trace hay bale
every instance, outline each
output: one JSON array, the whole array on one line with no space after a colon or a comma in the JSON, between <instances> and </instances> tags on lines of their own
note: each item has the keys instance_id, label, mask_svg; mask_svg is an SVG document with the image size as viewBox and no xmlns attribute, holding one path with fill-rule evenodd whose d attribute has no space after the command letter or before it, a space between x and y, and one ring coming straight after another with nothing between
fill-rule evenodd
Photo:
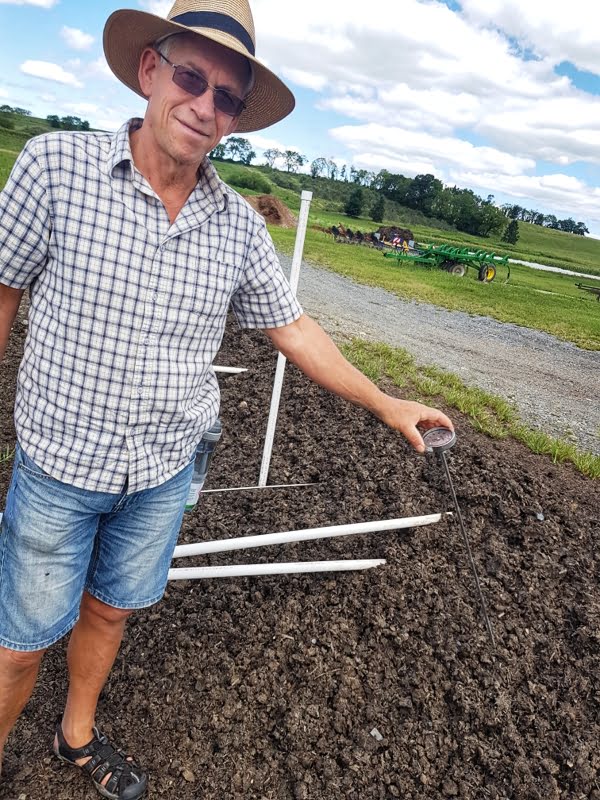
<instances>
[{"instance_id":1,"label":"hay bale","mask_svg":"<svg viewBox=\"0 0 600 800\"><path fill-rule=\"evenodd\" d=\"M272 195L253 195L244 198L257 212L263 216L268 224L275 225L287 228L294 228L297 224L297 219L290 211L280 199Z\"/></svg>"}]
</instances>

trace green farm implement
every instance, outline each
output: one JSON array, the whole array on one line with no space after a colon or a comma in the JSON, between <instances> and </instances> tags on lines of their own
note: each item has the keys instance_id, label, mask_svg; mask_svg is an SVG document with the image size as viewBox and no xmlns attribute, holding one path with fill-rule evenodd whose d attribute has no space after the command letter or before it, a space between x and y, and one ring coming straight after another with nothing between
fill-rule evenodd
<instances>
[{"instance_id":1,"label":"green farm implement","mask_svg":"<svg viewBox=\"0 0 600 800\"><path fill-rule=\"evenodd\" d=\"M442 269L460 277L465 275L469 267L475 269L478 280L488 283L495 279L498 265L506 266L508 273L507 282L510 276L510 268L508 257L499 255L482 250L474 250L446 245L431 245L415 248L409 253L398 250L384 253L384 257L396 259L399 265L403 263L415 263L430 267Z\"/></svg>"}]
</instances>

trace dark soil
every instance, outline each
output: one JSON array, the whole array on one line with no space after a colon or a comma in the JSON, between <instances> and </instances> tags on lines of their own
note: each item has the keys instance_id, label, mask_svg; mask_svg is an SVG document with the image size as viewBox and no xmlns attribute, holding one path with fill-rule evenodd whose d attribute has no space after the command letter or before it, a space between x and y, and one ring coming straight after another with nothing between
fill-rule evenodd
<instances>
[{"instance_id":1,"label":"dark soil","mask_svg":"<svg viewBox=\"0 0 600 800\"><path fill-rule=\"evenodd\" d=\"M600 800L600 588L598 483L531 453L515 442L494 442L474 431L461 415L452 411L459 439L449 459L498 643L493 651L480 616L473 579L455 520L425 528L217 555L197 564L382 557L388 565L366 572L171 583L163 603L135 615L98 709L98 722L151 769L151 797L205 800L371 800L448 798L538 800ZM288 366L269 483L319 482L308 488L205 495L201 508L184 521L182 542L451 510L441 469L369 415L325 393ZM262 334L231 331L218 362L251 368L244 376L222 379L224 433L206 488L256 485L275 362L274 352ZM95 798L80 774L48 757L52 726L66 696L63 642L47 654L35 694L9 740L1 796L17 800ZM9 424L19 347L16 336L0 377L2 441L14 441ZM10 466L0 466L0 492L6 492Z\"/></svg>"}]
</instances>

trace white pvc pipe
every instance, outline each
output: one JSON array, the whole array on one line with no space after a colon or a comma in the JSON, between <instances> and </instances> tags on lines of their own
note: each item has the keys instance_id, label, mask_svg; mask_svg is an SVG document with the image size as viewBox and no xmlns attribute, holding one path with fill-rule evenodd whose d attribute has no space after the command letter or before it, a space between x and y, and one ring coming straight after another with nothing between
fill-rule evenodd
<instances>
[{"instance_id":1,"label":"white pvc pipe","mask_svg":"<svg viewBox=\"0 0 600 800\"><path fill-rule=\"evenodd\" d=\"M309 483L287 484L260 486L230 487L219 489L200 490L202 494L215 493L219 493L248 490L284 488L291 488L304 487L313 485L317 485L317 482L313 482Z\"/></svg>"},{"instance_id":2,"label":"white pvc pipe","mask_svg":"<svg viewBox=\"0 0 600 800\"><path fill-rule=\"evenodd\" d=\"M442 513L418 517L413 517L383 521L376 521L293 531L210 541L177 546L174 551L173 558L177 558L236 550L301 541L306 541L338 536L385 531L424 526L440 521Z\"/></svg>"},{"instance_id":3,"label":"white pvc pipe","mask_svg":"<svg viewBox=\"0 0 600 800\"><path fill-rule=\"evenodd\" d=\"M240 374L249 370L246 368L241 368L218 366L213 367L215 373L236 374Z\"/></svg>"},{"instance_id":4,"label":"white pvc pipe","mask_svg":"<svg viewBox=\"0 0 600 800\"><path fill-rule=\"evenodd\" d=\"M280 352L278 357L271 402L259 479L259 487L266 487L278 414L286 361L285 356ZM301 191L301 203L295 245L290 277L290 286L295 296L297 293L298 285L308 219L309 210L313 192Z\"/></svg>"},{"instance_id":5,"label":"white pvc pipe","mask_svg":"<svg viewBox=\"0 0 600 800\"><path fill-rule=\"evenodd\" d=\"M264 564L238 565L171 569L168 574L168 580L194 580L214 578L286 574L360 570L373 568L385 564L386 560L378 559L367 559L365 560L352 560L309 562L295 562Z\"/></svg>"}]
</instances>

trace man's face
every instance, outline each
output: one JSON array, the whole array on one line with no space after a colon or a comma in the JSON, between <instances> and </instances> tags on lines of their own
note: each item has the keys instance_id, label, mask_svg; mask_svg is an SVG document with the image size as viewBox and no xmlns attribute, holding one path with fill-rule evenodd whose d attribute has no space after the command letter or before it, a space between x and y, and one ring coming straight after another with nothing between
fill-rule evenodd
<instances>
[{"instance_id":1,"label":"man's face","mask_svg":"<svg viewBox=\"0 0 600 800\"><path fill-rule=\"evenodd\" d=\"M172 80L173 68L153 50L149 49L143 52L140 68L140 82L143 90L150 100L144 122L161 152L178 165L199 165L205 155L215 147L223 137L235 131L238 120L215 108L212 91L209 87L203 95L196 97L177 86ZM174 64L190 67L201 74L211 86L227 90L242 99L248 80L248 66L244 58L209 40L198 40L182 37L176 39L167 59Z\"/></svg>"}]
</instances>

